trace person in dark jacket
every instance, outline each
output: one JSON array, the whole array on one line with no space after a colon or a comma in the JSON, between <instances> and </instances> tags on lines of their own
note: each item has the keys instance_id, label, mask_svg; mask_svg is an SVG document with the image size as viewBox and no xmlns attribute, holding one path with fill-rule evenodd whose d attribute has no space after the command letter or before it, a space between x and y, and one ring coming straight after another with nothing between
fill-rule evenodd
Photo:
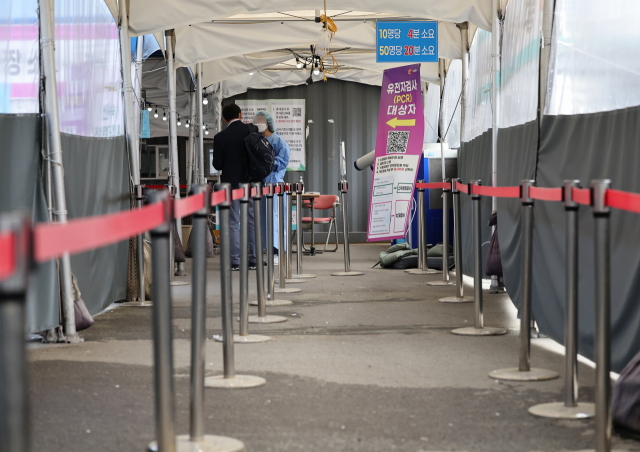
<instances>
[{"instance_id":1,"label":"person in dark jacket","mask_svg":"<svg viewBox=\"0 0 640 452\"><path fill-rule=\"evenodd\" d=\"M253 131L252 126L242 123L242 110L235 104L229 104L222 109L223 120L227 127L214 136L213 165L220 173L220 182L226 182L231 184L232 189L238 188L240 183L249 183L250 179L245 157L244 139ZM239 212L240 200L232 201L230 213L231 240L231 258L232 270L239 270L240 261L239 222L240 216ZM249 269L255 269L256 263L253 205L251 201L249 207L248 227L249 241Z\"/></svg>"}]
</instances>

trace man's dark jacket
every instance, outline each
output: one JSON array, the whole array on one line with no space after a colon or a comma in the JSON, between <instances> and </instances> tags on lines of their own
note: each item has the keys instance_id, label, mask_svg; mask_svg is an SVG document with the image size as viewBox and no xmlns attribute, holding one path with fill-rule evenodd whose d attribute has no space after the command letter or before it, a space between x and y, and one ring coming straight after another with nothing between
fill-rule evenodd
<instances>
[{"instance_id":1,"label":"man's dark jacket","mask_svg":"<svg viewBox=\"0 0 640 452\"><path fill-rule=\"evenodd\" d=\"M222 173L220 181L230 183L233 188L238 188L239 183L249 183L250 179L245 158L245 154L244 139L253 131L254 126L250 126L239 120L233 122L224 130L214 136L213 166Z\"/></svg>"}]
</instances>

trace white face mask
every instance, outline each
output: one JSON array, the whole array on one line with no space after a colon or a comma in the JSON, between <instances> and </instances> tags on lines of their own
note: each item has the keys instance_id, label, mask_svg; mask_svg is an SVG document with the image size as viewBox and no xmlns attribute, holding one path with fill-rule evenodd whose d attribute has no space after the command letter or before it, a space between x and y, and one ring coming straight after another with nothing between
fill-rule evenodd
<instances>
[{"instance_id":1,"label":"white face mask","mask_svg":"<svg viewBox=\"0 0 640 452\"><path fill-rule=\"evenodd\" d=\"M257 126L260 133L263 133L267 128L267 124L263 124L262 123L258 124L253 124Z\"/></svg>"}]
</instances>

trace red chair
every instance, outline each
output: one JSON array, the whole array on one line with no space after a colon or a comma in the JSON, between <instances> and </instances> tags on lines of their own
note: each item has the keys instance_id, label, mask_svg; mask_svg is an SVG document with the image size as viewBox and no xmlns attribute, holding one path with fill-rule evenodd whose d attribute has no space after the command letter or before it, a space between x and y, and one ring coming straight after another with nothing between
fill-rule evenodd
<instances>
[{"instance_id":1,"label":"red chair","mask_svg":"<svg viewBox=\"0 0 640 452\"><path fill-rule=\"evenodd\" d=\"M339 206L338 196L334 195L321 195L318 197L314 198L314 211L331 209L331 216L327 217L314 217L314 221L312 225L312 217L302 217L302 233L306 230L311 230L315 224L329 224L329 228L325 245L321 252L334 252L338 250L338 237L336 213L336 206ZM334 227L335 245L335 249L327 249L329 242L332 227ZM303 200L303 207L311 208L311 204L309 200ZM307 251L303 239L302 241L304 250Z\"/></svg>"}]
</instances>

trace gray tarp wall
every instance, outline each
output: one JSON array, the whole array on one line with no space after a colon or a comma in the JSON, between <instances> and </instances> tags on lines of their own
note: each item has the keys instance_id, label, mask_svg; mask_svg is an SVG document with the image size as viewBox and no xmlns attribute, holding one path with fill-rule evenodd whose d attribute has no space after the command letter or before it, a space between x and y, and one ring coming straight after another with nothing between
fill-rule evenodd
<instances>
[{"instance_id":1,"label":"gray tarp wall","mask_svg":"<svg viewBox=\"0 0 640 452\"><path fill-rule=\"evenodd\" d=\"M313 120L306 144L307 172L287 172L285 178L286 182L297 182L302 174L306 190L329 194L339 195L338 184L340 177L339 142L345 140L346 154L347 180L349 184L348 199L350 241L365 242L367 229L369 198L372 174L371 170L356 171L353 166L353 161L374 149L375 145L380 97L380 87L351 82L330 79L326 82L316 82L308 86L304 85L266 90L251 90L223 101L223 105L234 102L239 99L263 100L268 99L305 99L306 114L305 123L309 120ZM319 231L316 235L316 241L324 240L325 234ZM325 211L316 215L329 216L329 212ZM317 226L318 231L326 230L326 226ZM334 119L334 124L329 124L328 119ZM332 129L335 128L335 141ZM341 221L340 213L337 220Z\"/></svg>"}]
</instances>

